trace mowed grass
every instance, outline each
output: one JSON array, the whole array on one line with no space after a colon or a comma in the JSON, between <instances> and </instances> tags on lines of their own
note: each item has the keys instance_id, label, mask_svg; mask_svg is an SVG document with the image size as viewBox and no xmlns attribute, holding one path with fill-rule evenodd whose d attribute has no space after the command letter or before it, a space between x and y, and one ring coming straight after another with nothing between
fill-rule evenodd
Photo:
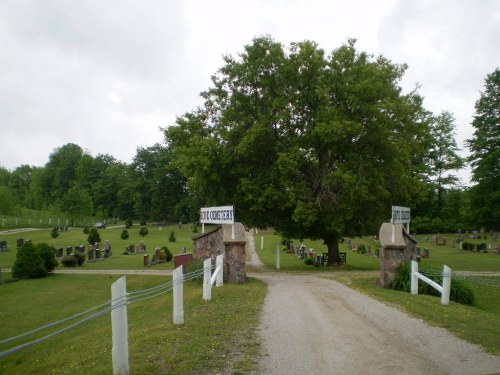
<instances>
[{"instance_id":1,"label":"mowed grass","mask_svg":"<svg viewBox=\"0 0 500 375\"><path fill-rule=\"evenodd\" d=\"M250 277L245 284L228 284L212 290L212 301L202 301L202 285L194 282L185 283L184 294L185 325L175 326L172 322L172 292L144 301L132 304L128 306L130 372L137 374L214 374L228 370L244 373L256 370L260 351L259 343L255 340L260 308L266 292L265 284ZM55 274L43 279L21 281L16 283L0 284L0 298L2 302L0 340L5 339L86 310L109 301L111 284L119 277L104 275L71 275ZM107 374L112 373L110 312L103 316L0 360L0 374ZM164 284L172 279L165 276L127 276L127 291L134 291ZM0 352L22 343L24 339L14 343L0 345ZM43 335L53 331L49 329Z\"/></svg>"},{"instance_id":2,"label":"mowed grass","mask_svg":"<svg viewBox=\"0 0 500 375\"><path fill-rule=\"evenodd\" d=\"M91 262L85 262L81 267L91 269L140 269L144 268L143 254L123 255L128 245L138 245L143 241L146 246L146 252L151 260L156 247L167 246L174 255L182 253L184 247L188 253L193 249L192 238L201 232L195 233L189 230L189 225L184 225L180 230L177 225L163 226L155 226L147 226L149 234L143 238L139 234L140 226L134 226L128 230L129 238L125 240L120 239L120 235L124 227L107 228L98 230L101 238L101 247L104 247L104 241L109 240L112 247L113 258L101 261ZM62 248L66 255L66 247L84 245L88 248L87 236L81 228L73 228L65 232L61 232L57 238L53 239L50 234L51 229L36 230L24 232L14 232L0 235L0 241L7 240L9 251L0 252L0 268L11 268L15 261L17 251L16 244L17 239L31 240L34 244L44 242L57 248ZM173 262L155 265L153 269L173 269ZM176 238L176 242L169 242L169 235L173 231ZM206 231L211 229L207 226ZM63 267L60 263L59 267Z\"/></svg>"},{"instance_id":3,"label":"mowed grass","mask_svg":"<svg viewBox=\"0 0 500 375\"><path fill-rule=\"evenodd\" d=\"M475 306L467 306L450 301L450 305L441 305L439 297L424 295L414 295L405 292L382 288L377 285L377 278L372 276L338 274L334 276L329 276L364 294L371 296L387 304L395 307L427 322L432 325L445 328L455 335L472 343L480 345L487 351L500 356L500 278L482 278L481 283L473 282L468 283L474 290L476 301Z\"/></svg>"},{"instance_id":4,"label":"mowed grass","mask_svg":"<svg viewBox=\"0 0 500 375\"><path fill-rule=\"evenodd\" d=\"M462 250L458 246L452 247L452 240L458 241L458 235L446 233L447 245L439 246L432 243L432 236L419 235L417 239L422 255L424 247L430 250L430 258L421 258L420 268L442 269L445 264L455 271L483 271L496 272L500 271L500 255L494 254L491 250L487 253L474 252ZM364 245L371 248L371 254L361 254L348 248L347 241L339 245L339 251L346 252L347 264L333 267L318 267L307 265L295 255L280 251L280 270L295 271L323 271L380 270L380 260L374 255L378 243L369 237L363 238L354 238L350 239L353 244ZM261 260L270 268L276 268L276 246L282 247L280 236L276 235L271 231L260 231L255 238L256 249ZM321 240L307 241L292 240L297 245L304 243L307 249L312 248L320 255L328 250ZM492 247L500 245L499 239L492 241L490 235L487 240L481 239L465 239L469 242L479 243L483 242L491 244ZM261 250L261 236L264 236L264 246ZM429 240L425 241L427 236Z\"/></svg>"}]
</instances>

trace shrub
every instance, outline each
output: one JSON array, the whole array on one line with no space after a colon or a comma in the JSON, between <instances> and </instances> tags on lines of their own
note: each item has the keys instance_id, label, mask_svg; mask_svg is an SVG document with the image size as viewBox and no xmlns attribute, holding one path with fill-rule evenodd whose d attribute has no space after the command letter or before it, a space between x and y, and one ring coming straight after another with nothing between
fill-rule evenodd
<instances>
[{"instance_id":1,"label":"shrub","mask_svg":"<svg viewBox=\"0 0 500 375\"><path fill-rule=\"evenodd\" d=\"M52 238L57 238L59 236L59 232L57 227L54 227L51 232L51 234L50 232Z\"/></svg>"},{"instance_id":2,"label":"shrub","mask_svg":"<svg viewBox=\"0 0 500 375\"><path fill-rule=\"evenodd\" d=\"M176 237L174 231L171 231L170 234L169 238L169 242L176 242Z\"/></svg>"},{"instance_id":3,"label":"shrub","mask_svg":"<svg viewBox=\"0 0 500 375\"><path fill-rule=\"evenodd\" d=\"M147 224L147 220L144 218L143 217L140 221L140 225L142 226L146 226Z\"/></svg>"},{"instance_id":4,"label":"shrub","mask_svg":"<svg viewBox=\"0 0 500 375\"><path fill-rule=\"evenodd\" d=\"M86 259L85 255L78 252L77 251L74 255L75 258L77 262L78 266L82 266Z\"/></svg>"},{"instance_id":5,"label":"shrub","mask_svg":"<svg viewBox=\"0 0 500 375\"><path fill-rule=\"evenodd\" d=\"M314 259L311 257L307 257L306 259L305 257L304 263L307 265L314 265Z\"/></svg>"},{"instance_id":6,"label":"shrub","mask_svg":"<svg viewBox=\"0 0 500 375\"><path fill-rule=\"evenodd\" d=\"M123 229L120 236L121 238L121 239L125 240L129 238L129 235L128 230L124 229Z\"/></svg>"},{"instance_id":7,"label":"shrub","mask_svg":"<svg viewBox=\"0 0 500 375\"><path fill-rule=\"evenodd\" d=\"M367 250L366 251L366 246L363 244L362 243L359 247L358 252L361 254L366 254Z\"/></svg>"},{"instance_id":8,"label":"shrub","mask_svg":"<svg viewBox=\"0 0 500 375\"><path fill-rule=\"evenodd\" d=\"M88 226L84 226L83 231L84 234L89 234L90 230Z\"/></svg>"},{"instance_id":9,"label":"shrub","mask_svg":"<svg viewBox=\"0 0 500 375\"><path fill-rule=\"evenodd\" d=\"M47 276L47 270L44 261L40 255L39 251L37 251L34 245L30 243L25 243L17 252L16 259L14 265L12 269L12 276L16 278L24 279L31 278L41 278Z\"/></svg>"},{"instance_id":10,"label":"shrub","mask_svg":"<svg viewBox=\"0 0 500 375\"><path fill-rule=\"evenodd\" d=\"M126 220L125 223L125 227L126 229L130 229L133 225L132 218L131 220L130 218Z\"/></svg>"},{"instance_id":11,"label":"shrub","mask_svg":"<svg viewBox=\"0 0 500 375\"><path fill-rule=\"evenodd\" d=\"M94 228L91 228L87 238L88 243L93 244L97 242L98 243L102 242L101 241L100 235L96 228L92 227Z\"/></svg>"},{"instance_id":12,"label":"shrub","mask_svg":"<svg viewBox=\"0 0 500 375\"><path fill-rule=\"evenodd\" d=\"M66 267L75 267L78 263L78 262L77 258L73 255L68 255L70 256L65 256L61 261L62 264Z\"/></svg>"},{"instance_id":13,"label":"shrub","mask_svg":"<svg viewBox=\"0 0 500 375\"><path fill-rule=\"evenodd\" d=\"M166 261L168 262L172 260L173 259L173 255L171 251L165 246L161 247L161 250L165 253L166 257Z\"/></svg>"},{"instance_id":14,"label":"shrub","mask_svg":"<svg viewBox=\"0 0 500 375\"><path fill-rule=\"evenodd\" d=\"M145 237L149 232L147 227L141 227L140 232L139 230L139 234L141 237Z\"/></svg>"},{"instance_id":15,"label":"shrub","mask_svg":"<svg viewBox=\"0 0 500 375\"><path fill-rule=\"evenodd\" d=\"M40 243L35 245L35 248L38 252L44 263L47 272L50 272L54 270L54 268L58 266L58 262L55 257L55 248L45 243Z\"/></svg>"},{"instance_id":16,"label":"shrub","mask_svg":"<svg viewBox=\"0 0 500 375\"><path fill-rule=\"evenodd\" d=\"M459 303L469 305L474 305L475 298L474 293L468 284L461 280L452 277L450 291L450 300ZM391 288L395 290L400 290L410 292L411 290L411 262L406 262L399 267L396 277L391 284ZM439 292L425 282L419 281L418 292L420 294L425 294L429 295L440 296ZM434 274L426 275L426 276L440 285L442 285L441 271L430 271ZM424 273L421 269L420 273Z\"/></svg>"}]
</instances>

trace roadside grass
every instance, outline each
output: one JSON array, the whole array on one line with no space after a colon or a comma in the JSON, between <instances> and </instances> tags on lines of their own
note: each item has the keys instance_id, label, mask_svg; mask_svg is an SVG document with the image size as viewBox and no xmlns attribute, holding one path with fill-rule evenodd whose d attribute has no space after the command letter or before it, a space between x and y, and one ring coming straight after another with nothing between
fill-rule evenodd
<instances>
[{"instance_id":1,"label":"roadside grass","mask_svg":"<svg viewBox=\"0 0 500 375\"><path fill-rule=\"evenodd\" d=\"M247 284L226 284L221 288L213 288L211 301L202 301L202 284L188 281L184 289L185 325L175 326L172 322L172 292L128 306L130 372L138 374L213 374L229 370L233 372L247 373L257 370L260 346L255 337L261 308L266 291L265 284L255 279L247 278ZM0 285L0 301L2 299L0 340L5 339L80 312L109 301L111 284L119 277L108 275L69 275L57 274L43 279L29 280ZM111 349L111 330L110 313L0 360L0 374L103 374L112 372ZM170 281L171 277L153 276L127 276L127 291L134 291L160 285ZM22 342L0 345L0 352L19 344Z\"/></svg>"},{"instance_id":2,"label":"roadside grass","mask_svg":"<svg viewBox=\"0 0 500 375\"><path fill-rule=\"evenodd\" d=\"M487 285L469 282L475 293L476 301L475 306L462 305L451 301L447 306L441 305L439 297L424 295L415 295L405 292L382 288L377 285L377 278L365 275L345 274L336 274L328 277L341 282L358 291L399 309L417 318L422 319L434 326L445 328L456 336L483 347L486 351L500 356L500 342L499 338L500 326L500 286L500 278L483 278L496 285Z\"/></svg>"},{"instance_id":3,"label":"roadside grass","mask_svg":"<svg viewBox=\"0 0 500 375\"><path fill-rule=\"evenodd\" d=\"M150 256L150 261L156 247L167 246L174 255L182 253L184 247L188 253L192 251L192 237L197 234L189 230L189 225L184 225L180 230L177 225L157 226L146 226L150 233L144 237L139 236L140 226L134 226L128 230L129 238L125 240L121 239L120 235L124 227L107 228L98 230L101 238L101 246L107 238L112 246L113 257L102 261L86 262L81 267L91 269L144 269L143 254L124 255L127 246L140 244L142 240L146 246L146 252ZM17 251L16 246L16 240L21 238L25 240L30 240L34 243L44 242L57 248L62 248L66 255L66 247L84 245L88 248L87 236L81 228L73 228L65 232L60 232L58 237L54 239L50 236L51 229L36 230L24 232L14 232L0 235L0 240L7 240L9 251L0 252L0 268L11 268L15 261ZM156 264L153 269L173 269L173 262ZM169 242L169 235L173 230L177 242ZM210 230L209 226L206 231ZM59 267L63 267L60 263Z\"/></svg>"}]
</instances>

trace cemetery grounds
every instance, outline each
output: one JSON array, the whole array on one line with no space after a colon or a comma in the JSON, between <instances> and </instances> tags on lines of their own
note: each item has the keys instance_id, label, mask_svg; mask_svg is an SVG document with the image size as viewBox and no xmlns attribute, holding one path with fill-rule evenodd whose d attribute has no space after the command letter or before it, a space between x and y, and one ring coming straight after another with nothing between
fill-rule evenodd
<instances>
[{"instance_id":1,"label":"cemetery grounds","mask_svg":"<svg viewBox=\"0 0 500 375\"><path fill-rule=\"evenodd\" d=\"M171 295L130 307L129 316L131 372L158 374L159 369L174 374L226 371L237 373L249 373L257 371L262 350L258 336L259 316L266 292L266 285L251 276L248 283L241 285L226 284L220 291L216 289L213 301L207 304L201 300L201 286L194 283L186 286L186 323L181 328L172 324ZM375 284L379 262L375 255L360 254L341 244L341 251L347 252L347 264L333 270L306 265L294 255L282 251L280 273L292 272L299 274L314 273L323 277L330 277L429 322L433 325L444 327L458 336L479 344L490 353L500 355L500 344L498 340L500 308L495 301L500 300L499 286L475 285L477 303L475 307L464 306L452 303L447 307L439 305L439 298L426 296L412 296L408 294L379 288ZM57 272L46 279L30 280L0 285L2 333L1 340L86 309L110 298L110 284L118 279L119 275L65 275ZM109 318L104 317L41 344L0 360L0 373L77 373L82 374L109 373L111 365L111 338ZM126 246L144 241L148 251L165 245L175 254L181 253L184 247L189 251L193 234L188 228L149 226L149 235L143 238L138 235L139 227L131 228L129 240L120 240L121 227L99 230L102 241L109 239L112 244L113 258L91 264L86 261L79 271L118 270L145 270L142 255L123 255ZM430 257L422 260L421 266L440 268L445 263L455 271L500 272L500 256L490 253L471 253L455 248L437 246L429 243ZM62 233L57 239L50 238L50 229L1 236L0 240L8 239L10 250L0 253L0 265L3 269L11 267L15 259L14 239L21 238L52 244L56 248L84 244L86 237L79 228ZM276 248L281 239L270 231L258 233L255 239L257 250L267 270L275 268ZM158 276L127 276L128 289L133 290L158 285ZM162 276L167 278L174 265L170 262L147 268L166 273ZM307 248L326 249L320 242L305 241ZM367 246L376 246L370 238L352 239ZM167 241L171 231L175 232L177 240L173 243ZM264 248L260 250L260 235L264 236ZM11 276L5 270L1 277L5 280ZM253 270L257 277L266 271ZM417 297L420 304L412 303ZM489 278L498 281L498 277Z\"/></svg>"}]
</instances>

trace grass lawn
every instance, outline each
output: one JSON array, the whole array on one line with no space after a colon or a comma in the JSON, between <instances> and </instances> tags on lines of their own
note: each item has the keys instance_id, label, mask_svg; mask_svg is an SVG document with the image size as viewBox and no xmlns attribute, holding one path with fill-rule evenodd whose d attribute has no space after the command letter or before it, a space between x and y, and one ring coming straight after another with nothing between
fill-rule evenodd
<instances>
[{"instance_id":1,"label":"grass lawn","mask_svg":"<svg viewBox=\"0 0 500 375\"><path fill-rule=\"evenodd\" d=\"M432 236L421 235L417 237L418 245L421 249L427 248L430 252L430 257L421 259L420 268L442 269L444 263L453 270L472 271L500 271L500 256L491 252L483 253L467 251L451 246L451 242L458 239L458 235L446 234L447 246L439 246L432 243ZM359 253L348 248L347 242L339 244L339 251L347 253L347 265L337 266L332 270L380 270L380 259L374 256L377 243L368 237L364 238L351 238L352 243L371 247L372 255ZM279 243L281 249L281 237L270 231L264 231L257 234L255 240L257 251L261 259L268 267L276 268L276 247ZM308 265L299 259L295 255L280 251L280 269L292 271L331 271L331 268L320 268ZM292 240L296 244L304 243L308 249L313 247L319 255L328 250L321 240L314 241L308 240ZM490 235L489 240L466 240L477 243L484 242L494 245L500 245L500 240L492 241ZM264 236L264 246L261 250L261 236ZM428 236L430 241L425 241Z\"/></svg>"},{"instance_id":2,"label":"grass lawn","mask_svg":"<svg viewBox=\"0 0 500 375\"><path fill-rule=\"evenodd\" d=\"M202 300L202 285L194 282L186 283L184 290L185 325L175 326L172 322L172 292L167 293L158 297L129 305L128 310L129 334L129 356L131 373L140 374L214 374L228 368L241 373L247 373L257 368L260 346L255 340L260 308L266 291L265 284L250 278L246 284L226 284L221 288L213 288L212 300L208 302ZM119 277L104 275L68 275L58 274L42 279L21 281L16 283L0 284L0 298L2 302L0 340L25 332L109 301L111 284ZM112 372L111 351L111 330L110 313L54 337L46 341L0 360L0 374L108 374ZM127 291L140 290L168 282L172 278L157 276L127 276ZM0 352L21 344L22 340L15 343L0 345Z\"/></svg>"},{"instance_id":3,"label":"grass lawn","mask_svg":"<svg viewBox=\"0 0 500 375\"><path fill-rule=\"evenodd\" d=\"M184 247L188 253L192 250L192 237L197 234L189 230L189 226L185 224L181 230L175 225L169 226L148 226L149 234L143 238L139 234L140 226L135 226L128 230L129 238L124 241L119 237L124 227L99 229L102 247L107 238L112 246L113 258L93 263L85 262L82 267L90 269L140 269L144 268L143 254L123 255L127 246L139 244L143 240L151 260L156 247L167 246L174 255L182 253ZM7 240L9 251L0 252L0 268L11 268L15 261L17 251L16 246L16 241L19 237L25 240L29 239L34 243L44 242L57 248L63 248L66 255L66 246L88 245L87 236L81 228L75 228L65 232L61 232L58 238L53 239L50 234L51 229L5 234L0 234L0 241ZM154 269L173 269L173 261L154 266ZM171 231L175 232L176 242L168 242ZM211 229L206 227L206 231ZM63 267L60 263L59 267Z\"/></svg>"},{"instance_id":4,"label":"grass lawn","mask_svg":"<svg viewBox=\"0 0 500 375\"><path fill-rule=\"evenodd\" d=\"M411 315L424 320L432 325L445 328L455 335L468 341L482 346L486 351L500 356L500 341L499 337L500 327L500 283L500 278L487 278L492 285L485 285L471 282L470 286L474 289L476 300L475 306L467 306L450 301L448 306L441 305L439 297L424 295L414 295L404 292L381 288L376 283L376 277L368 276L339 274L334 276L328 276L342 282L352 288L404 311Z\"/></svg>"}]
</instances>

